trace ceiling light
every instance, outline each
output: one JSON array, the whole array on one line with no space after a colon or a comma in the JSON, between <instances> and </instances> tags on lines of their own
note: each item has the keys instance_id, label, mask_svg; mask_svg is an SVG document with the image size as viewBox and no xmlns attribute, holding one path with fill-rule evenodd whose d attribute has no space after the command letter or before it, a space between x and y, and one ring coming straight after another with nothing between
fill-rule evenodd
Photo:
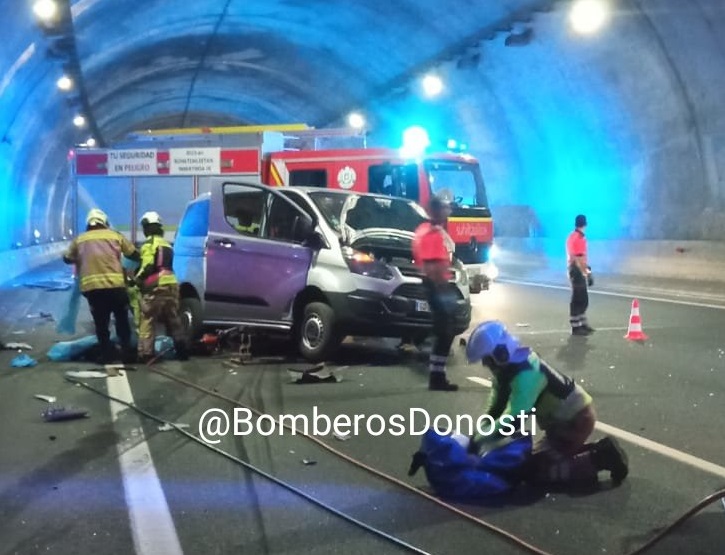
<instances>
[{"instance_id":1,"label":"ceiling light","mask_svg":"<svg viewBox=\"0 0 725 555\"><path fill-rule=\"evenodd\" d=\"M443 89L443 83L440 77L436 75L432 74L427 74L423 79L422 83L424 91L427 96L432 97L439 95Z\"/></svg>"},{"instance_id":2,"label":"ceiling light","mask_svg":"<svg viewBox=\"0 0 725 555\"><path fill-rule=\"evenodd\" d=\"M603 0L578 0L572 7L570 14L570 21L573 28L577 33L584 34L590 34L599 30L608 18L609 10L609 5Z\"/></svg>"},{"instance_id":3,"label":"ceiling light","mask_svg":"<svg viewBox=\"0 0 725 555\"><path fill-rule=\"evenodd\" d=\"M70 90L73 86L73 82L68 76L64 75L57 81L57 87L61 90L66 91Z\"/></svg>"},{"instance_id":4,"label":"ceiling light","mask_svg":"<svg viewBox=\"0 0 725 555\"><path fill-rule=\"evenodd\" d=\"M73 120L74 125L77 127L81 127L85 126L86 122L86 119L81 115L77 115Z\"/></svg>"},{"instance_id":5,"label":"ceiling light","mask_svg":"<svg viewBox=\"0 0 725 555\"><path fill-rule=\"evenodd\" d=\"M355 129L362 129L365 125L365 119L359 112L353 112L348 115L347 121L349 126Z\"/></svg>"},{"instance_id":6,"label":"ceiling light","mask_svg":"<svg viewBox=\"0 0 725 555\"><path fill-rule=\"evenodd\" d=\"M33 5L33 10L36 16L43 21L48 22L54 19L58 13L58 6L54 0L37 0Z\"/></svg>"}]
</instances>

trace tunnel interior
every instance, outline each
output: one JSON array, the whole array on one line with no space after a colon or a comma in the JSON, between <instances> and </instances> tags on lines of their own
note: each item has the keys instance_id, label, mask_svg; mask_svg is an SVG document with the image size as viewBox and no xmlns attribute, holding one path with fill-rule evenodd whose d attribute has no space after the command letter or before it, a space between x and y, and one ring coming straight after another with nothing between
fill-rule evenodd
<instances>
[{"instance_id":1,"label":"tunnel interior","mask_svg":"<svg viewBox=\"0 0 725 555\"><path fill-rule=\"evenodd\" d=\"M0 59L0 251L65 240L75 233L73 189L69 162L75 148L93 138L99 146L113 145L132 131L153 128L303 122L316 127L343 125L350 110L364 112L370 128L370 145L399 146L402 130L411 125L425 126L432 138L463 141L479 160L499 232L516 228L507 216L526 206L535 233L555 238L571 230L575 214L588 214L590 236L601 239L684 239L716 240L725 238L725 121L721 96L725 78L725 38L718 31L725 22L725 4L717 0L603 0L605 22L596 32L578 33L571 22L575 2L546 0L348 2L219 0L170 6L161 0L84 0L59 2L59 24L42 24L31 2L1 1L5 30ZM429 71L442 77L443 93L432 99L421 94L420 78ZM60 90L57 82L66 73L74 79L71 91ZM72 120L81 113L86 122L80 129Z\"/></svg>"}]
</instances>

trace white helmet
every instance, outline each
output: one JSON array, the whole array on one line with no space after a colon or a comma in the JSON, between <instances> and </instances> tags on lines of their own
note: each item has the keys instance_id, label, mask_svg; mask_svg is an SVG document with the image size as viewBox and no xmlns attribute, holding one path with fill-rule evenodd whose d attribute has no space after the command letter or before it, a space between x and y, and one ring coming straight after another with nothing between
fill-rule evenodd
<instances>
[{"instance_id":1,"label":"white helmet","mask_svg":"<svg viewBox=\"0 0 725 555\"><path fill-rule=\"evenodd\" d=\"M89 226L94 225L102 225L108 228L108 218L106 214L101 210L97 208L93 208L88 212L86 220L86 224Z\"/></svg>"},{"instance_id":2,"label":"white helmet","mask_svg":"<svg viewBox=\"0 0 725 555\"><path fill-rule=\"evenodd\" d=\"M149 211L144 213L141 219L141 226L155 224L162 225L162 221L160 216L157 212L153 211Z\"/></svg>"},{"instance_id":3,"label":"white helmet","mask_svg":"<svg viewBox=\"0 0 725 555\"><path fill-rule=\"evenodd\" d=\"M497 364L516 363L524 362L528 357L530 350L522 346L517 338L509 334L504 324L499 321L487 321L477 326L470 336L467 345L467 357L469 362L481 361L485 357L492 357Z\"/></svg>"}]
</instances>

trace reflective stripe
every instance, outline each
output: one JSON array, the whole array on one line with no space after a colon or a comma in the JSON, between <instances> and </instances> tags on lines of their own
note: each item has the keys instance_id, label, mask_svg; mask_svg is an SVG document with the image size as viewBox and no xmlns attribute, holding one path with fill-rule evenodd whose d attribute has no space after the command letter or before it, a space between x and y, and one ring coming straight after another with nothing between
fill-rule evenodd
<instances>
[{"instance_id":1,"label":"reflective stripe","mask_svg":"<svg viewBox=\"0 0 725 555\"><path fill-rule=\"evenodd\" d=\"M73 242L69 251L77 261L78 272L80 279L80 288L83 293L95 289L106 289L124 287L125 283L121 258L122 254L131 254L135 249L132 244L119 233L108 229L101 229L87 231L76 238Z\"/></svg>"}]
</instances>

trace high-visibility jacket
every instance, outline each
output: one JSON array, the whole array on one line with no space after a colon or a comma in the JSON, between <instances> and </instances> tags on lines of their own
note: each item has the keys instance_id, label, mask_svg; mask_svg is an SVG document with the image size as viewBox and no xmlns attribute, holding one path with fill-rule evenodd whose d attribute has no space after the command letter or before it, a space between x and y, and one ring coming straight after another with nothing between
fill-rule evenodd
<instances>
[{"instance_id":1,"label":"high-visibility jacket","mask_svg":"<svg viewBox=\"0 0 725 555\"><path fill-rule=\"evenodd\" d=\"M95 229L84 232L73 240L64 256L64 260L77 265L81 292L85 292L98 289L125 288L124 272L121 261L121 255L130 257L138 252L133 244L121 234L109 229Z\"/></svg>"},{"instance_id":2,"label":"high-visibility jacket","mask_svg":"<svg viewBox=\"0 0 725 555\"><path fill-rule=\"evenodd\" d=\"M173 248L164 238L156 235L151 235L141 247L141 262L139 270L136 277L142 291L147 292L159 287L177 284L178 281L173 271Z\"/></svg>"}]
</instances>

